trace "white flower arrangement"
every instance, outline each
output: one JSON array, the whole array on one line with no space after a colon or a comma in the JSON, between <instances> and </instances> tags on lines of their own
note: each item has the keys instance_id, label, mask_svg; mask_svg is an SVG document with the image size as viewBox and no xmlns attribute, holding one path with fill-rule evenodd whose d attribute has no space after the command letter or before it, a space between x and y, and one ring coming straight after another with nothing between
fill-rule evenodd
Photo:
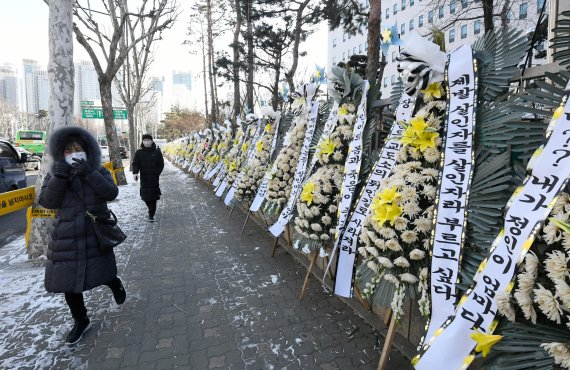
<instances>
[{"instance_id":1,"label":"white flower arrangement","mask_svg":"<svg viewBox=\"0 0 570 370\"><path fill-rule=\"evenodd\" d=\"M263 131L256 143L254 143L254 155L245 165L243 169L243 175L237 185L236 198L239 201L249 201L256 195L259 185L269 166L270 154L272 142L276 130L275 117L275 112L266 110L261 122Z\"/></svg>"},{"instance_id":2,"label":"white flower arrangement","mask_svg":"<svg viewBox=\"0 0 570 370\"><path fill-rule=\"evenodd\" d=\"M330 134L319 143L314 155L317 156L316 171L306 180L300 197L297 203L297 215L296 220L307 220L311 224L319 224L321 228L317 235L316 243L307 243L308 247L312 251L318 248L324 250L327 241L334 239L335 230L338 217L337 213L343 177L344 163L348 154L349 145L352 138L356 112L355 104L350 101L340 105L338 113L338 121L336 126ZM303 238L307 231L303 226L299 226L299 235Z\"/></svg>"},{"instance_id":3,"label":"white flower arrangement","mask_svg":"<svg viewBox=\"0 0 570 370\"><path fill-rule=\"evenodd\" d=\"M399 310L410 291L417 290L419 294L418 303L420 311L423 315L429 315L430 311L428 264L429 264L428 251L433 221L433 207L435 200L441 154L441 140L439 136L446 106L445 100L431 99L407 122L402 122L403 131L400 140L402 147L398 155L398 164L393 168L390 176L382 182L372 201L369 217L365 218L358 241L365 247L357 249L364 259L357 275L357 283L361 282L361 276L370 276L365 273L368 261L373 258L381 262L377 274L384 276L384 280L397 286L394 295L381 300L385 302L387 298L393 299L391 305L398 321L403 313ZM376 292L373 288L362 294L366 298L371 298ZM369 248L377 248L378 258L371 253Z\"/></svg>"},{"instance_id":4,"label":"white flower arrangement","mask_svg":"<svg viewBox=\"0 0 570 370\"><path fill-rule=\"evenodd\" d=\"M266 198L269 207L276 208L276 211L280 211L280 209L287 201L290 195L296 169L306 132L308 116L309 113L306 104L297 117L296 117L291 128L287 133L284 139L283 145L276 158L274 164L274 172L269 180L266 194Z\"/></svg>"}]
</instances>

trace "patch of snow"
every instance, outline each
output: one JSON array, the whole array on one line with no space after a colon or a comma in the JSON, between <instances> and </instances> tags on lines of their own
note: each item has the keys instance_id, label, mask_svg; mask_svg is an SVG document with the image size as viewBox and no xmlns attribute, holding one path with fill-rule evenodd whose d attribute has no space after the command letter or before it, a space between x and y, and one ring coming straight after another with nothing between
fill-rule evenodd
<instances>
[{"instance_id":1,"label":"patch of snow","mask_svg":"<svg viewBox=\"0 0 570 370\"><path fill-rule=\"evenodd\" d=\"M273 284L277 284L279 276L277 275L271 275L271 280Z\"/></svg>"}]
</instances>

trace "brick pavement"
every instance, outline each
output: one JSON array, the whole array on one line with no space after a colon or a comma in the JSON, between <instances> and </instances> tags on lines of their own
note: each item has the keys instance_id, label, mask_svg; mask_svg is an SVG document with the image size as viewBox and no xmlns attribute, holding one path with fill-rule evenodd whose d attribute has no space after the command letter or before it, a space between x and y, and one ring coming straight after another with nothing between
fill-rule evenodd
<instances>
[{"instance_id":1,"label":"brick pavement","mask_svg":"<svg viewBox=\"0 0 570 370\"><path fill-rule=\"evenodd\" d=\"M313 280L304 300L300 303L297 298L306 269L282 251L274 259L270 256L273 239L262 229L250 223L243 236L239 235L245 216L238 211L228 220L229 211L203 184L167 164L161 183L164 195L159 204L156 224L148 223L144 217L144 207L138 197L133 197L138 206L118 210L120 220L135 219L127 225L121 225L130 236L117 252L120 274L126 285L128 293L126 304L119 308L112 302L110 292L104 287L85 295L93 326L78 347L65 348L63 338L69 328L69 315L61 297L44 294L36 285L26 293L35 294L51 303L46 306L38 307L34 313L14 318L25 323L13 327L8 351L0 352L0 366L22 364L31 368L148 369L214 369L376 369L382 337L338 299L324 292L320 284ZM409 362L394 349L388 369L410 369ZM26 357L34 358L39 352L45 359L25 361ZM26 325L44 330L26 331ZM49 339L42 343L42 332Z\"/></svg>"}]
</instances>

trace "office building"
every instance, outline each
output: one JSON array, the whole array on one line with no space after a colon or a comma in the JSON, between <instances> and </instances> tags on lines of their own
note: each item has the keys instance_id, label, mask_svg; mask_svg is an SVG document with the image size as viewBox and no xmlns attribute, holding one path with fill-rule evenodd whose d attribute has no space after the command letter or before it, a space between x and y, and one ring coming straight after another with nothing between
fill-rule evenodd
<instances>
[{"instance_id":1,"label":"office building","mask_svg":"<svg viewBox=\"0 0 570 370\"><path fill-rule=\"evenodd\" d=\"M10 65L6 64L0 68L0 100L4 102L13 108L18 109L19 100L18 95L18 78L16 70Z\"/></svg>"},{"instance_id":2,"label":"office building","mask_svg":"<svg viewBox=\"0 0 570 370\"><path fill-rule=\"evenodd\" d=\"M444 30L446 51L449 52L461 45L474 43L484 32L481 3L465 0L458 0L442 1L440 6L433 6L434 2L429 0L382 0L381 29L390 28L395 25L401 39L405 41L411 32L417 32L421 35L429 38L433 26ZM348 61L351 55L358 54L366 55L368 48L366 29L362 34L352 35L347 34L341 27L329 32L328 43L328 66L335 65L343 61ZM533 32L545 0L518 0L513 2L511 9L506 16L506 23L527 32ZM384 97L389 96L391 90L391 86L397 82L398 78L396 55L400 52L398 46L391 46L386 57L387 64L385 68L382 83ZM368 0L360 0L365 9L369 9ZM545 63L546 58L532 60L536 64ZM482 16L478 19L472 19L478 15ZM548 15L548 2L545 11ZM545 49L544 44L537 47ZM500 27L499 20L495 26Z\"/></svg>"}]
</instances>

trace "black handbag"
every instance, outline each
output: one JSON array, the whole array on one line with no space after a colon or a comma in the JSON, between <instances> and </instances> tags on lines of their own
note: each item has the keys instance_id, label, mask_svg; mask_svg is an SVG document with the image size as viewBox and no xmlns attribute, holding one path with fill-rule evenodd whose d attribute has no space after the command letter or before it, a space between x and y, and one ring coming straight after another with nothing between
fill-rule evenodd
<instances>
[{"instance_id":1,"label":"black handbag","mask_svg":"<svg viewBox=\"0 0 570 370\"><path fill-rule=\"evenodd\" d=\"M102 211L88 211L85 203L70 189L78 202L82 204L85 211L86 219L92 224L99 248L104 254L114 250L112 249L122 243L128 236L122 231L118 225L118 221L116 216L112 211L107 209Z\"/></svg>"}]
</instances>

